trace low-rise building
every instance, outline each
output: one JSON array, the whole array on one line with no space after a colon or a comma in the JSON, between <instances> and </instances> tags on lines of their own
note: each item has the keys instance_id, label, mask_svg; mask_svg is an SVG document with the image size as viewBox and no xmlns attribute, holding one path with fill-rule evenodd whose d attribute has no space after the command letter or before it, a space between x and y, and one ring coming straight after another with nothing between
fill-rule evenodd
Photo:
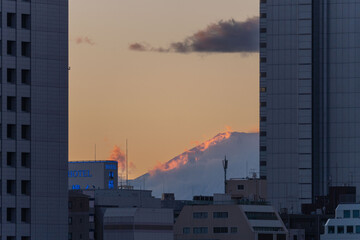
<instances>
[{"instance_id":1,"label":"low-rise building","mask_svg":"<svg viewBox=\"0 0 360 240\"><path fill-rule=\"evenodd\" d=\"M173 227L173 213L171 209L138 208L106 208L103 218L103 232L104 240L117 240L121 239L132 240L174 240Z\"/></svg>"},{"instance_id":2,"label":"low-rise building","mask_svg":"<svg viewBox=\"0 0 360 240\"><path fill-rule=\"evenodd\" d=\"M346 240L351 240L360 239L360 204L339 204L335 211L335 218L330 219L326 222L325 227L325 233L321 236L321 240L339 240L337 239Z\"/></svg>"},{"instance_id":3,"label":"low-rise building","mask_svg":"<svg viewBox=\"0 0 360 240\"><path fill-rule=\"evenodd\" d=\"M91 235L89 217L89 196L86 195L80 192L73 191L69 191L69 200L68 204L69 212L68 222L69 226L69 230L68 239L71 240L92 240Z\"/></svg>"},{"instance_id":4,"label":"low-rise building","mask_svg":"<svg viewBox=\"0 0 360 240\"><path fill-rule=\"evenodd\" d=\"M231 179L226 181L226 194L231 194L232 198L241 199L245 198L254 201L265 201L267 196L267 189L266 180L257 178L245 178L243 179L233 178Z\"/></svg>"},{"instance_id":5,"label":"low-rise building","mask_svg":"<svg viewBox=\"0 0 360 240\"><path fill-rule=\"evenodd\" d=\"M214 195L214 204L206 205L191 205L184 206L174 226L175 240L205 239L232 240L244 239L249 240L288 240L288 232L280 217L273 207L265 204L259 205L254 205L236 204L230 195Z\"/></svg>"}]
</instances>

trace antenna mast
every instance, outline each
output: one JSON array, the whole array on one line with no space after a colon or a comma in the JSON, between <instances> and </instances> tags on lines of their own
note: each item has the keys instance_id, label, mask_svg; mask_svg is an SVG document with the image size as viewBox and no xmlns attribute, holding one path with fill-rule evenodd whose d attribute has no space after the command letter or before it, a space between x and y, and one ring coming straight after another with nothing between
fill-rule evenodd
<instances>
[{"instance_id":1,"label":"antenna mast","mask_svg":"<svg viewBox=\"0 0 360 240\"><path fill-rule=\"evenodd\" d=\"M227 182L226 184L227 176L228 160L227 161L226 156L225 154L225 158L222 162L224 170L224 193L226 193L226 188Z\"/></svg>"},{"instance_id":2,"label":"antenna mast","mask_svg":"<svg viewBox=\"0 0 360 240\"><path fill-rule=\"evenodd\" d=\"M128 186L129 185L128 182L128 139L126 139L126 185Z\"/></svg>"}]
</instances>

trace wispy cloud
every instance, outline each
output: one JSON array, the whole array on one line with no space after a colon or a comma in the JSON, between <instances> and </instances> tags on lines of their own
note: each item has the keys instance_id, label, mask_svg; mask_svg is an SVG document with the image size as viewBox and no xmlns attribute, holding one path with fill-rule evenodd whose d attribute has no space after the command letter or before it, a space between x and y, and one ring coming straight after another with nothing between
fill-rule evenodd
<instances>
[{"instance_id":1,"label":"wispy cloud","mask_svg":"<svg viewBox=\"0 0 360 240\"><path fill-rule=\"evenodd\" d=\"M211 24L204 29L197 32L191 36L187 37L182 41L171 43L167 48L161 47L157 48L145 43L136 43L130 44L129 49L136 51L145 51L166 52L189 53L193 52L208 53L231 53L236 52L247 53L258 52L259 21L258 17L253 17L241 22L233 19L226 21L222 20L216 23Z\"/></svg>"},{"instance_id":2,"label":"wispy cloud","mask_svg":"<svg viewBox=\"0 0 360 240\"><path fill-rule=\"evenodd\" d=\"M75 42L77 43L75 44L87 44L92 46L96 44L95 43L91 38L84 36L86 37L80 37L76 38Z\"/></svg>"}]
</instances>

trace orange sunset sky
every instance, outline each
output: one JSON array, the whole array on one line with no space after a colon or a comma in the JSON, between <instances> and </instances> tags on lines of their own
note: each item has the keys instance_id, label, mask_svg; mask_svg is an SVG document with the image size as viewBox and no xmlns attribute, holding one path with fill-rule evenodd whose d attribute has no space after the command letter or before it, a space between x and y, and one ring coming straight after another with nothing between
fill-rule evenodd
<instances>
[{"instance_id":1,"label":"orange sunset sky","mask_svg":"<svg viewBox=\"0 0 360 240\"><path fill-rule=\"evenodd\" d=\"M195 142L201 142L211 138L229 126L235 131L258 131L258 54L224 53L201 54L197 53L167 53L131 51L128 46L135 42L143 42L158 47L166 47L172 42L180 41L215 22L232 19L239 21L258 15L258 1L250 0L70 0L70 79L70 105L69 160L94 160L94 145L96 144L97 159L108 159L115 144L125 150L125 140L129 140L129 159L135 166L130 173L130 178L136 177L150 170L160 162L165 162L193 146Z\"/></svg>"}]
</instances>

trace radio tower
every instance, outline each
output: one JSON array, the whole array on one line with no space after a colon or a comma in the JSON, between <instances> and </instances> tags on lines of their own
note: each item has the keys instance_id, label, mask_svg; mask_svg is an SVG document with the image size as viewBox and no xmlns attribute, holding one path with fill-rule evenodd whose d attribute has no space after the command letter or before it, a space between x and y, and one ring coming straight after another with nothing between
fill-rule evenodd
<instances>
[{"instance_id":1,"label":"radio tower","mask_svg":"<svg viewBox=\"0 0 360 240\"><path fill-rule=\"evenodd\" d=\"M228 160L227 161L226 156L225 154L225 158L222 162L224 170L224 192L226 195L226 188L227 182L226 184L227 176Z\"/></svg>"}]
</instances>

